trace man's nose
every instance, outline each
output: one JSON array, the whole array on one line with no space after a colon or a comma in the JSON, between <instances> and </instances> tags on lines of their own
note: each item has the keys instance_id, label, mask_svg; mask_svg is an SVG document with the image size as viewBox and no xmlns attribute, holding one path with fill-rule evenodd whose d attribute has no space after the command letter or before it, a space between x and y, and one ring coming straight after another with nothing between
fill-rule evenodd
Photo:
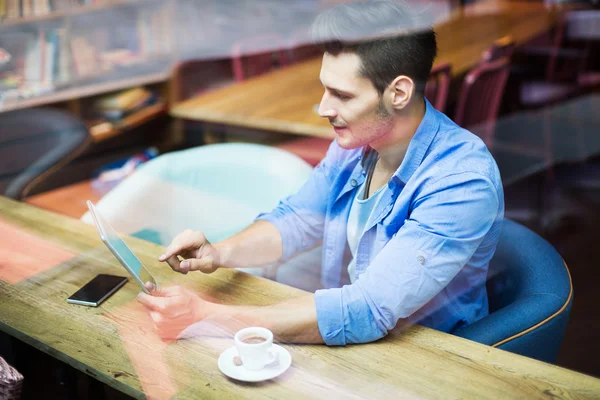
<instances>
[{"instance_id":1,"label":"man's nose","mask_svg":"<svg viewBox=\"0 0 600 400\"><path fill-rule=\"evenodd\" d=\"M329 102L329 99L326 92L323 96L319 105L318 112L319 116L325 118L330 118L328 119L335 118L337 115L337 111L333 108Z\"/></svg>"}]
</instances>

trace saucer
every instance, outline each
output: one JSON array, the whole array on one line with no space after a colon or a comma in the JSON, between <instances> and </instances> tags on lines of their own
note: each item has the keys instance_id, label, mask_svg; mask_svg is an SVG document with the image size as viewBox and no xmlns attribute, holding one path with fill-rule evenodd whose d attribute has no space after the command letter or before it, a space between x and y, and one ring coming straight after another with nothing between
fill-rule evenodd
<instances>
[{"instance_id":1,"label":"saucer","mask_svg":"<svg viewBox=\"0 0 600 400\"><path fill-rule=\"evenodd\" d=\"M290 353L284 348L273 343L272 347L278 354L279 359L277 364L269 365L262 369L257 371L248 371L243 365L237 366L233 363L233 358L238 355L237 347L233 346L223 352L218 359L218 368L227 376L234 379L247 382L258 382L275 378L283 373L290 367L292 359Z\"/></svg>"}]
</instances>

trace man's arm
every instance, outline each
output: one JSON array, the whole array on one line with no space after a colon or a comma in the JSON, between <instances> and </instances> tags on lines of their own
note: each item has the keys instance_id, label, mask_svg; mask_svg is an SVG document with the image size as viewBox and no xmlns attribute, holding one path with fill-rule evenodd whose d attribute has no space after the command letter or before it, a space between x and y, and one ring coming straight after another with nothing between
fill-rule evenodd
<instances>
[{"instance_id":1,"label":"man's arm","mask_svg":"<svg viewBox=\"0 0 600 400\"><path fill-rule=\"evenodd\" d=\"M142 293L138 294L138 301L147 308L161 336L167 339L175 339L184 329L198 322L204 322L202 330L203 334L209 334L213 328L217 332L225 331L232 335L239 330L251 326L260 326L271 330L278 341L300 343L324 343L318 327L314 295L309 293L283 302L267 306L236 306L217 304L203 300L194 293L181 287L154 288L149 282L147 286L152 295Z\"/></svg>"},{"instance_id":2,"label":"man's arm","mask_svg":"<svg viewBox=\"0 0 600 400\"><path fill-rule=\"evenodd\" d=\"M314 297L312 293L268 306L229 306L216 304L213 312L215 322L228 328L233 332L249 326L259 326L264 327L272 331L277 341L286 342L320 344L324 343L318 328Z\"/></svg>"},{"instance_id":3,"label":"man's arm","mask_svg":"<svg viewBox=\"0 0 600 400\"><path fill-rule=\"evenodd\" d=\"M276 262L282 257L282 240L280 232L272 223L262 220L258 220L237 234L214 245L220 255L220 266L230 268L246 268L256 267Z\"/></svg>"}]
</instances>

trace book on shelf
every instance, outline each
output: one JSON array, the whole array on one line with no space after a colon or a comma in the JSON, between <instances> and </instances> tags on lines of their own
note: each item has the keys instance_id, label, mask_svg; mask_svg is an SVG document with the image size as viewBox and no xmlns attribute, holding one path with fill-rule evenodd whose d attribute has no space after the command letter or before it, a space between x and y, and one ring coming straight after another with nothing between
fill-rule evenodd
<instances>
[{"instance_id":1,"label":"book on shelf","mask_svg":"<svg viewBox=\"0 0 600 400\"><path fill-rule=\"evenodd\" d=\"M66 40L66 32L64 28L56 28L58 29L22 30L4 32L0 37L0 47L10 54L10 61L0 68L0 88L2 88L4 100L32 97L53 91L56 87L65 84L70 78L70 57Z\"/></svg>"},{"instance_id":2,"label":"book on shelf","mask_svg":"<svg viewBox=\"0 0 600 400\"><path fill-rule=\"evenodd\" d=\"M107 29L103 26L93 28L80 22L80 28L73 29L71 41L71 51L73 58L74 71L79 78L85 78L106 73L122 67L128 67L154 60L172 53L171 24L168 7L163 7L137 10L132 27L123 24ZM113 40L108 37L108 33L119 39Z\"/></svg>"},{"instance_id":3,"label":"book on shelf","mask_svg":"<svg viewBox=\"0 0 600 400\"><path fill-rule=\"evenodd\" d=\"M163 7L157 10L149 9L140 10L136 21L137 41L138 53L150 58L168 54L172 51L171 18L168 7Z\"/></svg>"},{"instance_id":4,"label":"book on shelf","mask_svg":"<svg viewBox=\"0 0 600 400\"><path fill-rule=\"evenodd\" d=\"M104 96L96 100L93 105L93 111L95 116L112 122L116 122L126 117L151 105L156 104L159 100L157 95L151 91L145 88L137 87L114 94Z\"/></svg>"},{"instance_id":5,"label":"book on shelf","mask_svg":"<svg viewBox=\"0 0 600 400\"><path fill-rule=\"evenodd\" d=\"M138 87L98 98L92 102L86 113L86 124L93 136L100 138L111 136L118 133L118 129L125 129L137 126L143 123L158 114L165 110L154 106L162 104L157 94L145 88Z\"/></svg>"},{"instance_id":6,"label":"book on shelf","mask_svg":"<svg viewBox=\"0 0 600 400\"><path fill-rule=\"evenodd\" d=\"M144 88L138 87L113 94L104 96L100 98L95 102L95 106L97 109L110 110L125 110L130 108L141 100L146 99L151 95L151 92Z\"/></svg>"},{"instance_id":7,"label":"book on shelf","mask_svg":"<svg viewBox=\"0 0 600 400\"><path fill-rule=\"evenodd\" d=\"M70 0L0 0L0 20L5 19L10 19L29 18L37 16L44 16L56 11L68 9L70 5Z\"/></svg>"}]
</instances>

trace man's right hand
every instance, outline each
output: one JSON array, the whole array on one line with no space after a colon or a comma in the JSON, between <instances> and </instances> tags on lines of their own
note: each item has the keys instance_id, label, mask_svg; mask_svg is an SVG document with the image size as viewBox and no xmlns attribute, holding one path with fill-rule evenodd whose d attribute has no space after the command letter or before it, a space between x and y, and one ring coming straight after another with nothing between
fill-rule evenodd
<instances>
[{"instance_id":1,"label":"man's right hand","mask_svg":"<svg viewBox=\"0 0 600 400\"><path fill-rule=\"evenodd\" d=\"M186 274L190 271L200 271L204 273L211 273L217 270L219 267L221 259L219 251L211 244L201 232L195 232L191 230L186 230L176 236L166 250L164 254L159 257L159 261L164 262L166 261L174 271ZM181 262L178 256L184 258Z\"/></svg>"}]
</instances>

